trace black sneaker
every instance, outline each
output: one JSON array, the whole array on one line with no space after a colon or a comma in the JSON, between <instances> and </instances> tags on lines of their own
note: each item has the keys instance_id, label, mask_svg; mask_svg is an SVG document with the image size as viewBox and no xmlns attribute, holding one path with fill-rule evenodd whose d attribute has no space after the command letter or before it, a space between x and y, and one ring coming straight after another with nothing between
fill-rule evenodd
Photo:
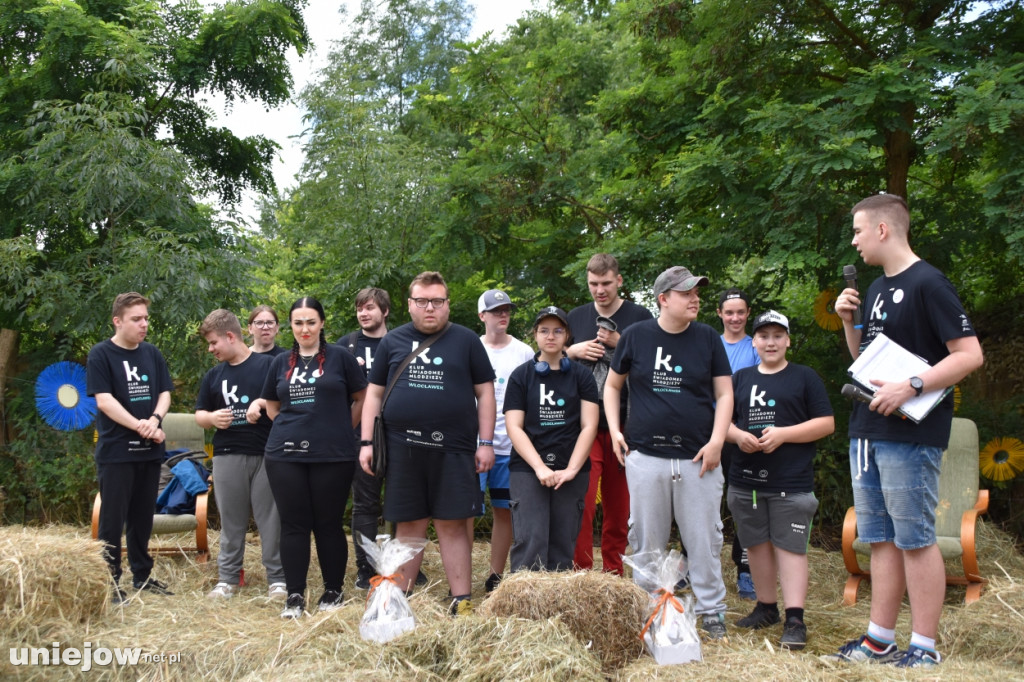
<instances>
[{"instance_id":1,"label":"black sneaker","mask_svg":"<svg viewBox=\"0 0 1024 682\"><path fill-rule=\"evenodd\" d=\"M747 616L736 621L736 626L756 630L772 626L780 622L780 615L777 608L772 608L763 604L758 602L751 613Z\"/></svg>"},{"instance_id":2,"label":"black sneaker","mask_svg":"<svg viewBox=\"0 0 1024 682\"><path fill-rule=\"evenodd\" d=\"M498 585L502 579L502 575L495 573L491 573L485 582L485 591L488 593L492 592Z\"/></svg>"},{"instance_id":3,"label":"black sneaker","mask_svg":"<svg viewBox=\"0 0 1024 682\"><path fill-rule=\"evenodd\" d=\"M288 595L285 606L280 615L284 619L297 619L302 617L304 613L305 600L303 595L298 593Z\"/></svg>"},{"instance_id":4,"label":"black sneaker","mask_svg":"<svg viewBox=\"0 0 1024 682\"><path fill-rule=\"evenodd\" d=\"M376 573L368 567L358 569L357 575L354 584L355 588L362 590L369 590L371 585L370 581Z\"/></svg>"},{"instance_id":5,"label":"black sneaker","mask_svg":"<svg viewBox=\"0 0 1024 682\"><path fill-rule=\"evenodd\" d=\"M343 593L335 590L326 589L318 601L318 610L322 612L330 612L342 608L343 602Z\"/></svg>"},{"instance_id":6,"label":"black sneaker","mask_svg":"<svg viewBox=\"0 0 1024 682\"><path fill-rule=\"evenodd\" d=\"M122 605L128 602L129 598L127 594L120 586L115 584L112 590L111 597L111 602L116 605Z\"/></svg>"},{"instance_id":7,"label":"black sneaker","mask_svg":"<svg viewBox=\"0 0 1024 682\"><path fill-rule=\"evenodd\" d=\"M156 594L168 596L175 594L169 590L167 585L153 578L148 578L141 581L133 581L133 586L135 590L152 592Z\"/></svg>"},{"instance_id":8,"label":"black sneaker","mask_svg":"<svg viewBox=\"0 0 1024 682\"><path fill-rule=\"evenodd\" d=\"M428 579L426 575L421 571L419 571L415 580L413 584L420 586L428 584Z\"/></svg>"},{"instance_id":9,"label":"black sneaker","mask_svg":"<svg viewBox=\"0 0 1024 682\"><path fill-rule=\"evenodd\" d=\"M804 622L795 617L793 618L788 618L784 624L783 631L780 641L780 648L797 651L803 649L806 644L806 626Z\"/></svg>"}]
</instances>

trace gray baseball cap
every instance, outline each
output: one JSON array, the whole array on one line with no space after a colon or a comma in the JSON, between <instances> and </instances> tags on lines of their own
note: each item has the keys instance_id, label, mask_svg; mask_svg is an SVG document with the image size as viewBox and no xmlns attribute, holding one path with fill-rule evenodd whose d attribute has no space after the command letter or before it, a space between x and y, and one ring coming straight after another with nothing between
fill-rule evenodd
<instances>
[{"instance_id":1,"label":"gray baseball cap","mask_svg":"<svg viewBox=\"0 0 1024 682\"><path fill-rule=\"evenodd\" d=\"M516 306L505 292L496 289L492 289L484 292L478 299L478 311L480 313L493 310L500 307L508 305L515 309Z\"/></svg>"},{"instance_id":2,"label":"gray baseball cap","mask_svg":"<svg viewBox=\"0 0 1024 682\"><path fill-rule=\"evenodd\" d=\"M704 276L694 276L686 267L680 266L674 266L666 270L659 275L655 282L653 290L655 297L670 290L683 291L688 291L697 286L704 286L709 284L708 278Z\"/></svg>"}]
</instances>

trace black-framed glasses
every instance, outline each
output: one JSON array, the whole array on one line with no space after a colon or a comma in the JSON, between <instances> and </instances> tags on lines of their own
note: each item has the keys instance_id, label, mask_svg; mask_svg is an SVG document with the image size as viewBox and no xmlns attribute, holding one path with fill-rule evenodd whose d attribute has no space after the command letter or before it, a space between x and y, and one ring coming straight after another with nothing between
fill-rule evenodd
<instances>
[{"instance_id":1,"label":"black-framed glasses","mask_svg":"<svg viewBox=\"0 0 1024 682\"><path fill-rule=\"evenodd\" d=\"M421 308L427 308L428 304L435 308L442 308L448 300L447 298L411 298L416 307Z\"/></svg>"},{"instance_id":2,"label":"black-framed glasses","mask_svg":"<svg viewBox=\"0 0 1024 682\"><path fill-rule=\"evenodd\" d=\"M258 328L271 328L278 325L277 321L271 320L256 320L252 322L252 325Z\"/></svg>"}]
</instances>

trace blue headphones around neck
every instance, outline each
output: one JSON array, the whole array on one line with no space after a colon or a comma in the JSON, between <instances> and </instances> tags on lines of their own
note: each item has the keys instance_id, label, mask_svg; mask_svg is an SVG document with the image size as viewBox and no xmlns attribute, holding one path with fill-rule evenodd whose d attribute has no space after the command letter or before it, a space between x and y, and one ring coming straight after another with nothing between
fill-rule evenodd
<instances>
[{"instance_id":1,"label":"blue headphones around neck","mask_svg":"<svg viewBox=\"0 0 1024 682\"><path fill-rule=\"evenodd\" d=\"M535 363L534 368L536 373L540 376L548 376L552 370L549 364L545 361L539 360L541 354L538 350L534 357ZM564 349L562 352L562 357L559 362L559 370L564 372L569 370L571 365L571 361Z\"/></svg>"}]
</instances>

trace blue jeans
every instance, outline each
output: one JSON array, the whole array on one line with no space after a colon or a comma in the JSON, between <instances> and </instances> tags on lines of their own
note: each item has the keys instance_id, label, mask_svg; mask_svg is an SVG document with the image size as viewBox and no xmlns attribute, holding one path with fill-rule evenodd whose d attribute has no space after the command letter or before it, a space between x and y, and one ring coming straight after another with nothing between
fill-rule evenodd
<instances>
[{"instance_id":1,"label":"blue jeans","mask_svg":"<svg viewBox=\"0 0 1024 682\"><path fill-rule=\"evenodd\" d=\"M927 547L936 543L935 526L935 511L938 500L938 488L943 448L913 443L856 439L851 441L850 450L851 472L859 539L867 543L893 542L899 550L910 550Z\"/></svg>"}]
</instances>

